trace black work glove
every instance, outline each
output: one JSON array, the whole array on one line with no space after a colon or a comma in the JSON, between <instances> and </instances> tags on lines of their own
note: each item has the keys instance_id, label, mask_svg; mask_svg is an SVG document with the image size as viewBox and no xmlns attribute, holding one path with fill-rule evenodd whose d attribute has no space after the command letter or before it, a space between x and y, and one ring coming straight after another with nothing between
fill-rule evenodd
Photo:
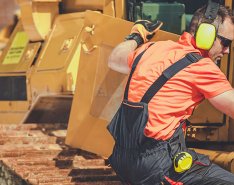
<instances>
[{"instance_id":1,"label":"black work glove","mask_svg":"<svg viewBox=\"0 0 234 185\"><path fill-rule=\"evenodd\" d=\"M139 46L144 43L148 42L160 28L163 24L162 22L157 20L157 21L153 23L147 20L139 20L135 22L133 27L132 27L130 35L129 35L124 39L127 40L136 40L138 46Z\"/></svg>"}]
</instances>

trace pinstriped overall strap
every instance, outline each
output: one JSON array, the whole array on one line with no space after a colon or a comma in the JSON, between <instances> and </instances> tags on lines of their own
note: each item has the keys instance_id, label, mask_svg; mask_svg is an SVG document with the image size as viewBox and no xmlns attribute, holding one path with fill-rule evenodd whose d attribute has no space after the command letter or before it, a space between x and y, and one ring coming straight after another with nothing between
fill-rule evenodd
<instances>
[{"instance_id":1,"label":"pinstriped overall strap","mask_svg":"<svg viewBox=\"0 0 234 185\"><path fill-rule=\"evenodd\" d=\"M202 56L196 53L188 53L187 55L178 61L173 64L163 71L163 73L159 77L150 87L146 92L140 101L148 104L153 97L161 88L165 83L177 73L189 65L198 61L202 58L203 58Z\"/></svg>"}]
</instances>

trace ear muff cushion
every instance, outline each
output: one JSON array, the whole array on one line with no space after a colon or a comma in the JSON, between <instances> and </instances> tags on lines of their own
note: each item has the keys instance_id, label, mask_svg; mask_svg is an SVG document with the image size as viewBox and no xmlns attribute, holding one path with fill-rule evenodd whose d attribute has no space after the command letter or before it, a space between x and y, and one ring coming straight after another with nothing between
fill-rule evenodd
<instances>
[{"instance_id":1,"label":"ear muff cushion","mask_svg":"<svg viewBox=\"0 0 234 185\"><path fill-rule=\"evenodd\" d=\"M196 46L201 49L208 50L211 48L214 42L216 35L216 29L214 25L207 23L201 23L198 28L196 34Z\"/></svg>"}]
</instances>

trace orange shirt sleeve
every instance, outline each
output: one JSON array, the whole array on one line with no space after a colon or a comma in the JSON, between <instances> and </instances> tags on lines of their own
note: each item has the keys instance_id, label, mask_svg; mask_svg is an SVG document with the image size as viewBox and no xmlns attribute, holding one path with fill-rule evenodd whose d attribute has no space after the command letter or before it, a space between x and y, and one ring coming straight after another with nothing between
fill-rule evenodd
<instances>
[{"instance_id":1,"label":"orange shirt sleeve","mask_svg":"<svg viewBox=\"0 0 234 185\"><path fill-rule=\"evenodd\" d=\"M202 93L205 97L206 98L211 98L229 90L233 89L231 85L224 74L215 63L211 60L207 58L203 58L205 59L202 59L196 63L191 65L190 68L193 71L194 75L193 81L195 86L201 94Z\"/></svg>"}]
</instances>

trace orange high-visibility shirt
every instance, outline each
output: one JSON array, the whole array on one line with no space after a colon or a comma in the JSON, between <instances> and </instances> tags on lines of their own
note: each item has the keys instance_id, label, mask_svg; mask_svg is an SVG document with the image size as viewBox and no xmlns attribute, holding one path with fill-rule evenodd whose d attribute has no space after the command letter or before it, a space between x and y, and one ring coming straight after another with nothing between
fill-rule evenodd
<instances>
[{"instance_id":1,"label":"orange high-visibility shirt","mask_svg":"<svg viewBox=\"0 0 234 185\"><path fill-rule=\"evenodd\" d=\"M163 71L175 62L184 57L188 52L196 52L201 54L206 57L197 62L190 65L178 73L167 82L151 100L148 105L149 119L145 128L144 132L146 136L154 138L158 140L165 140L171 137L181 121L187 119L192 113L194 108L205 98L210 98L232 89L232 88L226 77L212 60L207 56L207 52L201 51L195 48L194 39L190 34L185 32L180 38L178 42L168 41L159 41L152 45L145 53L138 64L130 82L129 93L129 101L136 102L140 101L146 91L161 74ZM147 43L142 46L129 55L128 59L129 67L131 68L133 61L138 54L146 48L151 43Z\"/></svg>"}]
</instances>

